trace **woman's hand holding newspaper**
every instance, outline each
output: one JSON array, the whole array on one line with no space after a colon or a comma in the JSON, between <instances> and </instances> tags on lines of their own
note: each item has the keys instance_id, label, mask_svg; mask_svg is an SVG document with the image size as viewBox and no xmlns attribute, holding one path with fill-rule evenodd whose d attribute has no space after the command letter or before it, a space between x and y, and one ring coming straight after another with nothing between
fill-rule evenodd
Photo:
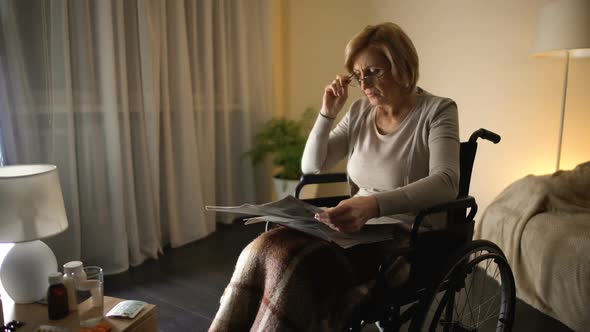
<instances>
[{"instance_id":1,"label":"woman's hand holding newspaper","mask_svg":"<svg viewBox=\"0 0 590 332\"><path fill-rule=\"evenodd\" d=\"M379 210L377 200L374 196L364 196L362 197L355 197L341 201L336 207L323 210L315 214L315 219L335 230L339 232L351 233L359 231L365 224L368 220L379 216Z\"/></svg>"}]
</instances>

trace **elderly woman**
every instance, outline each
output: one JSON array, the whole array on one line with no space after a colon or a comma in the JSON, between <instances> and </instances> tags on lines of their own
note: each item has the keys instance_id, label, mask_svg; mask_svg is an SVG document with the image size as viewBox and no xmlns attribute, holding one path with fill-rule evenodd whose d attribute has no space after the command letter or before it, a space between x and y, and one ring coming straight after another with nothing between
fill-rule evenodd
<instances>
[{"instance_id":1,"label":"elderly woman","mask_svg":"<svg viewBox=\"0 0 590 332\"><path fill-rule=\"evenodd\" d=\"M393 215L400 219L421 209L453 199L457 196L459 177L459 147L457 106L452 100L435 96L416 86L418 78L418 57L414 46L406 34L393 22L367 27L351 39L345 50L345 66L349 74L337 76L324 90L322 107L305 147L302 163L303 173L318 173L329 169L343 158L348 157L347 167L352 197L317 215L316 219L337 231L353 234L366 227L378 227L366 224L371 218ZM262 234L245 248L239 258L233 277L221 300L221 305L209 331L278 331L289 330L304 331L335 330L340 328L346 314L362 297L375 274L380 262L397 247L408 245L408 225L393 224L379 227L394 234L394 240L356 246L346 249L296 231L281 227ZM354 102L336 127L332 127L347 98L349 86L360 87L365 97ZM408 268L404 261L399 259L391 274L394 286L406 280ZM432 218L425 226L431 228L445 227L442 221Z\"/></svg>"}]
</instances>

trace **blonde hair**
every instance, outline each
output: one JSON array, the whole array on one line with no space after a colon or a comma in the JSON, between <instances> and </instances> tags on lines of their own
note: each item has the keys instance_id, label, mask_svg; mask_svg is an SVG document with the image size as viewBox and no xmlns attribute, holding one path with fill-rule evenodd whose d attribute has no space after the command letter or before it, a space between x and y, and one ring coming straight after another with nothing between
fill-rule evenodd
<instances>
[{"instance_id":1,"label":"blonde hair","mask_svg":"<svg viewBox=\"0 0 590 332\"><path fill-rule=\"evenodd\" d=\"M345 68L352 73L355 59L360 52L368 48L372 48L382 53L388 60L391 66L391 72L404 91L408 94L412 93L416 87L419 75L419 59L415 48L412 42L405 32L396 23L386 22L375 25L369 25L351 39L348 43L345 49Z\"/></svg>"}]
</instances>

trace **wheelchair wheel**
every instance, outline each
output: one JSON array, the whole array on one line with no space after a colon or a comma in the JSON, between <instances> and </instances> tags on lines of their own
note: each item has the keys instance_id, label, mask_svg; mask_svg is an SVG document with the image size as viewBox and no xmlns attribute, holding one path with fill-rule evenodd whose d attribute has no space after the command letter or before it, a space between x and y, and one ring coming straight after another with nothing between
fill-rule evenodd
<instances>
[{"instance_id":1,"label":"wheelchair wheel","mask_svg":"<svg viewBox=\"0 0 590 332\"><path fill-rule=\"evenodd\" d=\"M446 261L440 274L435 280L432 288L420 299L419 308L410 325L410 331L447 332L486 331L495 331L500 332L511 331L514 319L515 297L515 287L513 274L502 251L494 243L483 240L477 240L469 243L459 249Z\"/></svg>"}]
</instances>

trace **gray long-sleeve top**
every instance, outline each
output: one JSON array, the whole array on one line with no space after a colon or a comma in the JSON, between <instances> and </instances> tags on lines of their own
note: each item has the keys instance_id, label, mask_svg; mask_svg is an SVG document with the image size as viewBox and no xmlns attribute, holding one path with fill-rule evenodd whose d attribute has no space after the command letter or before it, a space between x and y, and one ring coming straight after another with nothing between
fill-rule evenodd
<instances>
[{"instance_id":1,"label":"gray long-sleeve top","mask_svg":"<svg viewBox=\"0 0 590 332\"><path fill-rule=\"evenodd\" d=\"M377 198L380 216L406 214L412 214L417 211L456 198L458 192L459 174L459 142L458 114L456 105L451 99L435 96L419 88L416 105L402 122L397 130L390 134L383 135L378 132L375 123L375 108L364 97L354 102L347 113L335 128L331 130L334 121L319 115L307 141L302 160L302 172L307 173L319 173L329 169L342 159L349 156L347 167L352 195L373 195ZM430 225L437 229L441 226Z\"/></svg>"}]
</instances>

